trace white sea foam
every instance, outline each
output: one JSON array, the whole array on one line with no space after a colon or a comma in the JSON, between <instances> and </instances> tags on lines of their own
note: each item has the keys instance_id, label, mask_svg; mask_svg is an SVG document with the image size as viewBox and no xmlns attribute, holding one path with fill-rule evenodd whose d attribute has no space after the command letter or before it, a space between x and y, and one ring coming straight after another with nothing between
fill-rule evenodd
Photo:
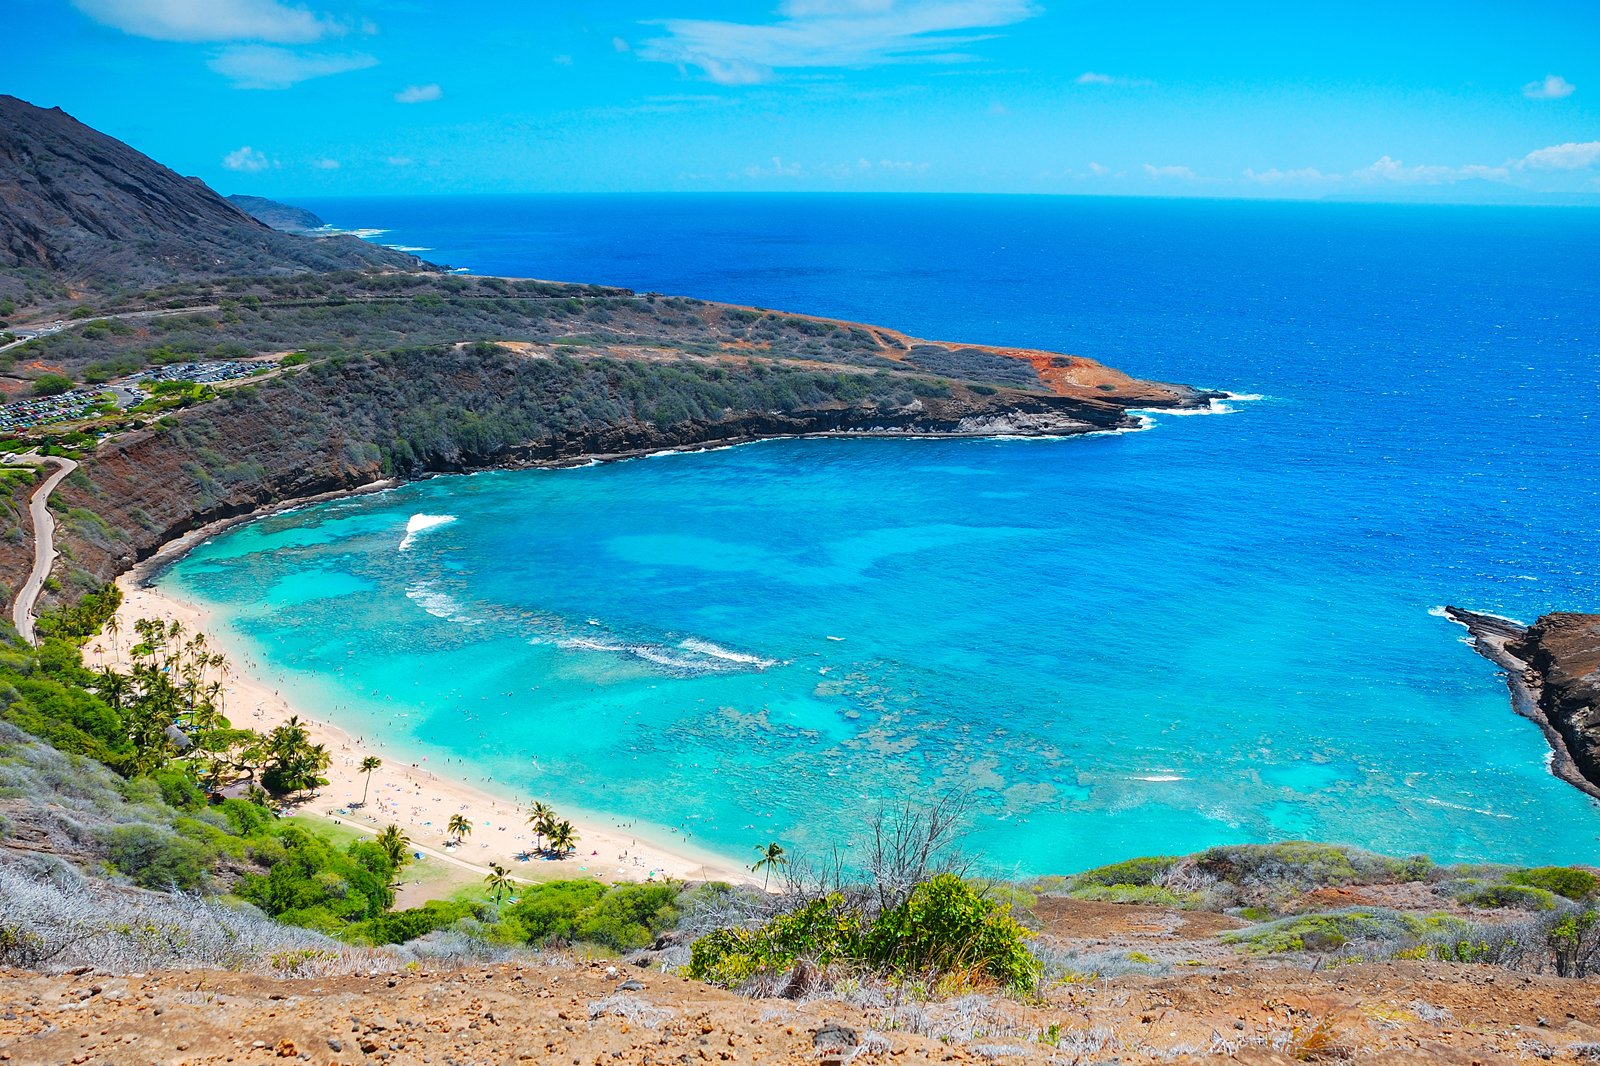
<instances>
[{"instance_id":1,"label":"white sea foam","mask_svg":"<svg viewBox=\"0 0 1600 1066\"><path fill-rule=\"evenodd\" d=\"M398 547L402 551L407 550L419 534L429 529L456 521L456 516L450 515L432 515L420 513L412 516L407 522L405 534Z\"/></svg>"},{"instance_id":2,"label":"white sea foam","mask_svg":"<svg viewBox=\"0 0 1600 1066\"><path fill-rule=\"evenodd\" d=\"M1132 775L1133 780L1152 782L1172 782L1184 780L1183 776L1168 774L1146 774L1142 775Z\"/></svg>"},{"instance_id":3,"label":"white sea foam","mask_svg":"<svg viewBox=\"0 0 1600 1066\"><path fill-rule=\"evenodd\" d=\"M407 587L406 596L436 618L466 626L482 625L482 620L473 617L450 595L429 582L419 581Z\"/></svg>"},{"instance_id":4,"label":"white sea foam","mask_svg":"<svg viewBox=\"0 0 1600 1066\"><path fill-rule=\"evenodd\" d=\"M679 643L681 648L719 659L744 665L749 665L763 670L777 665L777 661L746 653L731 650L698 638L687 638Z\"/></svg>"},{"instance_id":5,"label":"white sea foam","mask_svg":"<svg viewBox=\"0 0 1600 1066\"><path fill-rule=\"evenodd\" d=\"M423 246L410 246L394 244L388 244L383 246L396 250L408 253L418 253L432 250L431 248Z\"/></svg>"},{"instance_id":6,"label":"white sea foam","mask_svg":"<svg viewBox=\"0 0 1600 1066\"><path fill-rule=\"evenodd\" d=\"M732 650L698 638L686 638L674 646L658 642L626 640L602 633L592 635L564 636L552 641L556 646L568 651L583 651L626 656L664 668L673 673L690 676L753 670L759 671L778 665L777 660ZM546 639L535 638L530 643L547 643ZM588 625L599 626L599 621L589 620Z\"/></svg>"}]
</instances>

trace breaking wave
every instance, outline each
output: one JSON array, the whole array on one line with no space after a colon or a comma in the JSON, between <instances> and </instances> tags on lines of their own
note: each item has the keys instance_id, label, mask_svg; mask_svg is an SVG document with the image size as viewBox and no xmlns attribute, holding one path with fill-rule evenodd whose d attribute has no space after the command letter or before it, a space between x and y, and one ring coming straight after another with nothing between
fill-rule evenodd
<instances>
[{"instance_id":1,"label":"breaking wave","mask_svg":"<svg viewBox=\"0 0 1600 1066\"><path fill-rule=\"evenodd\" d=\"M412 516L407 522L405 534L399 545L397 550L405 551L410 547L417 535L429 529L456 521L456 517L452 515L432 515L419 513Z\"/></svg>"}]
</instances>

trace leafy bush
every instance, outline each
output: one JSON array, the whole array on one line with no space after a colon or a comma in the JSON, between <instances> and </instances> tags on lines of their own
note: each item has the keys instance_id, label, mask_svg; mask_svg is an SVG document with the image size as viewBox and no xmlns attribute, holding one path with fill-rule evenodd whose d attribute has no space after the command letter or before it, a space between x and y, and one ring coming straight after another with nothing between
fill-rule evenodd
<instances>
[{"instance_id":1,"label":"leafy bush","mask_svg":"<svg viewBox=\"0 0 1600 1066\"><path fill-rule=\"evenodd\" d=\"M832 893L775 918L756 929L728 928L715 930L693 942L688 972L691 977L727 987L738 987L760 973L777 976L802 958L826 965L835 961L855 961L863 956L862 911L849 905L840 893Z\"/></svg>"},{"instance_id":2,"label":"leafy bush","mask_svg":"<svg viewBox=\"0 0 1600 1066\"><path fill-rule=\"evenodd\" d=\"M523 889L517 901L501 909L502 918L517 923L526 942L533 944L589 943L620 952L648 946L660 933L673 927L678 917L678 888L670 884L626 884L609 887L593 881L574 880L552 882Z\"/></svg>"},{"instance_id":3,"label":"leafy bush","mask_svg":"<svg viewBox=\"0 0 1600 1066\"><path fill-rule=\"evenodd\" d=\"M982 897L971 885L952 874L939 874L917 885L904 902L880 913L868 926L862 909L837 892L809 901L755 929L731 928L717 929L693 942L688 972L693 977L729 987L739 987L758 975L777 976L802 959L826 966L838 962L905 976L960 974L989 980L1009 988L1028 989L1036 985L1040 965L1027 948L1028 933L997 902Z\"/></svg>"},{"instance_id":4,"label":"leafy bush","mask_svg":"<svg viewBox=\"0 0 1600 1066\"><path fill-rule=\"evenodd\" d=\"M1153 885L1114 884L1093 886L1071 890L1070 895L1074 898L1090 901L1181 908L1195 907L1200 898L1194 894L1180 894L1169 889Z\"/></svg>"},{"instance_id":5,"label":"leafy bush","mask_svg":"<svg viewBox=\"0 0 1600 1066\"><path fill-rule=\"evenodd\" d=\"M1506 880L1512 884L1531 887L1573 900L1582 900L1593 896L1600 887L1600 878L1590 871L1573 867L1541 867L1515 871L1507 875Z\"/></svg>"},{"instance_id":6,"label":"leafy bush","mask_svg":"<svg viewBox=\"0 0 1600 1066\"><path fill-rule=\"evenodd\" d=\"M214 856L203 844L152 825L134 824L111 829L103 838L109 860L117 870L144 888L172 890L194 890L202 887Z\"/></svg>"},{"instance_id":7,"label":"leafy bush","mask_svg":"<svg viewBox=\"0 0 1600 1066\"><path fill-rule=\"evenodd\" d=\"M1038 963L1025 946L1029 934L995 902L981 897L968 883L949 873L941 874L918 886L906 902L880 915L867 934L864 951L869 962L902 973L979 973L1006 987L1021 990L1031 988L1037 981Z\"/></svg>"},{"instance_id":8,"label":"leafy bush","mask_svg":"<svg viewBox=\"0 0 1600 1066\"><path fill-rule=\"evenodd\" d=\"M1443 914L1421 916L1379 909L1350 909L1323 913L1298 915L1221 935L1222 942L1240 945L1253 954L1311 951L1316 952L1333 951L1355 942L1378 942L1391 951L1417 944L1426 938L1447 933L1460 934L1470 928L1465 921Z\"/></svg>"},{"instance_id":9,"label":"leafy bush","mask_svg":"<svg viewBox=\"0 0 1600 1066\"><path fill-rule=\"evenodd\" d=\"M33 394L40 397L58 395L70 391L74 386L73 380L60 374L48 373L40 376L34 380L32 387Z\"/></svg>"},{"instance_id":10,"label":"leafy bush","mask_svg":"<svg viewBox=\"0 0 1600 1066\"><path fill-rule=\"evenodd\" d=\"M1544 889L1520 884L1499 884L1479 887L1468 891L1460 897L1463 903L1476 908L1487 909L1509 908L1534 911L1554 910L1556 906L1556 895Z\"/></svg>"},{"instance_id":11,"label":"leafy bush","mask_svg":"<svg viewBox=\"0 0 1600 1066\"><path fill-rule=\"evenodd\" d=\"M462 901L430 900L420 907L385 913L352 925L348 931L348 939L377 945L403 943L450 926L463 919L484 917L485 905Z\"/></svg>"},{"instance_id":12,"label":"leafy bush","mask_svg":"<svg viewBox=\"0 0 1600 1066\"><path fill-rule=\"evenodd\" d=\"M1422 855L1398 860L1351 847L1297 841L1260 845L1232 845L1211 848L1175 866L1166 883L1182 891L1184 874L1192 871L1215 886L1231 889L1233 903L1277 903L1295 895L1323 887L1359 884L1403 883L1425 879L1433 869L1432 861ZM1212 890L1213 897L1227 897L1229 893Z\"/></svg>"},{"instance_id":13,"label":"leafy bush","mask_svg":"<svg viewBox=\"0 0 1600 1066\"><path fill-rule=\"evenodd\" d=\"M1135 858L1089 870L1070 878L1070 888L1075 889L1113 885L1136 886L1154 885L1178 861L1176 857L1158 856Z\"/></svg>"}]
</instances>

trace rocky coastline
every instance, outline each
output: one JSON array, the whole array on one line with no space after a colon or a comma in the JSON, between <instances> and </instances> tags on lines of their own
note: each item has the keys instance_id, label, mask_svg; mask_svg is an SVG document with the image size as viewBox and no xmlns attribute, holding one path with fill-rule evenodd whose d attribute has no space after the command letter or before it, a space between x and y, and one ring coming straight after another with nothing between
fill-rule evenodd
<instances>
[{"instance_id":1,"label":"rocky coastline","mask_svg":"<svg viewBox=\"0 0 1600 1066\"><path fill-rule=\"evenodd\" d=\"M435 476L536 467L558 467L628 459L666 451L698 451L777 439L811 437L901 437L1072 436L1131 430L1141 424L1124 406L1045 394L1003 391L991 396L960 387L951 396L920 398L902 407L832 404L790 413L753 411L731 412L716 420L687 420L667 425L638 421L582 428L507 447L478 450L466 446L399 476L374 459L353 462L349 449L286 447L274 419L236 415L226 419L227 434L215 446L251 463L250 478L196 484L189 455L165 433L147 430L121 438L86 462L87 479L61 486L53 505L63 511L92 512L104 523L68 523L64 533L75 568L108 582L134 569L145 580L200 540L231 526L283 510ZM1169 385L1170 396L1142 406L1203 407L1224 394Z\"/></svg>"},{"instance_id":2,"label":"rocky coastline","mask_svg":"<svg viewBox=\"0 0 1600 1066\"><path fill-rule=\"evenodd\" d=\"M1514 711L1538 724L1552 748L1551 773L1600 800L1600 615L1563 612L1546 614L1529 626L1498 616L1446 606L1444 616L1468 629L1475 650L1504 670Z\"/></svg>"}]
</instances>

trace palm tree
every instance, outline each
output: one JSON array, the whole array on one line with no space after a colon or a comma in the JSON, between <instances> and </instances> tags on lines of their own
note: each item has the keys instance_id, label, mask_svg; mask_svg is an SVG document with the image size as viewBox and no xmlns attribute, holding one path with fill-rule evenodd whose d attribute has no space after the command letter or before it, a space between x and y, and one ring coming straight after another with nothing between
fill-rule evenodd
<instances>
[{"instance_id":1,"label":"palm tree","mask_svg":"<svg viewBox=\"0 0 1600 1066\"><path fill-rule=\"evenodd\" d=\"M363 758L358 771L366 775L366 779L361 806L365 808L370 788L371 773L382 766L381 759L370 755Z\"/></svg>"},{"instance_id":2,"label":"palm tree","mask_svg":"<svg viewBox=\"0 0 1600 1066\"><path fill-rule=\"evenodd\" d=\"M559 857L563 856L575 848L578 838L575 828L570 821L562 820L549 826L547 831L549 836L550 850Z\"/></svg>"},{"instance_id":3,"label":"palm tree","mask_svg":"<svg viewBox=\"0 0 1600 1066\"><path fill-rule=\"evenodd\" d=\"M452 815L447 826L447 833L454 838L454 843L459 845L465 837L471 834L473 829L471 822L458 812L457 814Z\"/></svg>"},{"instance_id":4,"label":"palm tree","mask_svg":"<svg viewBox=\"0 0 1600 1066\"><path fill-rule=\"evenodd\" d=\"M119 644L118 640L121 630L121 625L118 613L113 613L106 621L105 628L112 638L114 652L119 651Z\"/></svg>"},{"instance_id":5,"label":"palm tree","mask_svg":"<svg viewBox=\"0 0 1600 1066\"><path fill-rule=\"evenodd\" d=\"M536 802L531 805L527 823L533 826L536 837L536 850L542 851L542 838L548 834L549 828L554 815L553 809L549 805L542 802Z\"/></svg>"},{"instance_id":6,"label":"palm tree","mask_svg":"<svg viewBox=\"0 0 1600 1066\"><path fill-rule=\"evenodd\" d=\"M764 891L767 889L773 869L788 862L784 849L778 842L774 841L764 846L756 846L756 850L762 853L762 857L751 867L752 872L764 871Z\"/></svg>"},{"instance_id":7,"label":"palm tree","mask_svg":"<svg viewBox=\"0 0 1600 1066\"><path fill-rule=\"evenodd\" d=\"M509 875L507 868L498 863L490 863L491 872L485 879L498 904L504 894L514 888L514 883Z\"/></svg>"},{"instance_id":8,"label":"palm tree","mask_svg":"<svg viewBox=\"0 0 1600 1066\"><path fill-rule=\"evenodd\" d=\"M378 834L376 842L382 849L392 868L397 872L411 861L411 841L398 825L391 824Z\"/></svg>"}]
</instances>

